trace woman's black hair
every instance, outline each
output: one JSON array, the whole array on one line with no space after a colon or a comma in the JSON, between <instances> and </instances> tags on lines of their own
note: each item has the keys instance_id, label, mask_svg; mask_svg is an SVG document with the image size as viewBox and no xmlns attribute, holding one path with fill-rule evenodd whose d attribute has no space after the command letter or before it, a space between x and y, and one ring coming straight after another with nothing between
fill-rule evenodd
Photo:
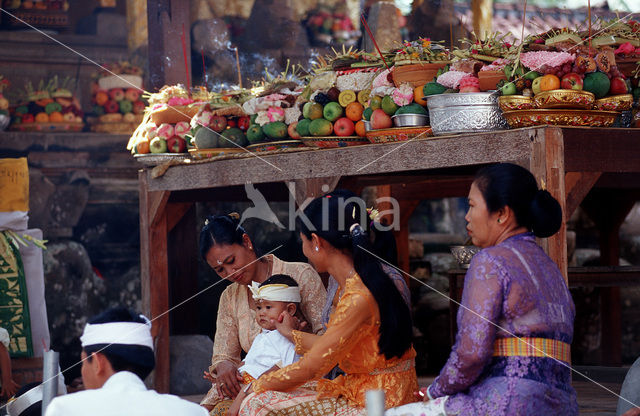
<instances>
[{"instance_id":1,"label":"woman's black hair","mask_svg":"<svg viewBox=\"0 0 640 416\"><path fill-rule=\"evenodd\" d=\"M412 323L410 311L395 285L382 269L380 261L373 254L372 244L366 231L369 221L363 200L350 191L336 190L322 197L314 199L304 210L304 217L299 217L297 221L302 234L310 240L313 232L324 239L337 249L347 250L352 254L355 270L373 296L378 306L380 315L380 325L378 346L380 351L388 359L401 356L411 347Z\"/></svg>"},{"instance_id":2,"label":"woman's black hair","mask_svg":"<svg viewBox=\"0 0 640 416\"><path fill-rule=\"evenodd\" d=\"M530 230L538 237L549 237L558 231L562 222L562 212L560 204L548 191L539 189L534 176L526 169L518 165L507 163L499 163L482 168L477 172L474 182L482 194L489 212L493 213L506 206L510 207L513 211L518 225L523 226Z\"/></svg>"},{"instance_id":3,"label":"woman's black hair","mask_svg":"<svg viewBox=\"0 0 640 416\"><path fill-rule=\"evenodd\" d=\"M206 255L211 248L217 244L224 244L229 245L238 244L243 245L243 236L246 232L243 227L239 225L239 216L235 213L225 215L220 215L208 216L205 221L205 225L200 232L199 243L200 255L206 262Z\"/></svg>"},{"instance_id":4,"label":"woman's black hair","mask_svg":"<svg viewBox=\"0 0 640 416\"><path fill-rule=\"evenodd\" d=\"M101 353L106 357L115 372L126 371L132 372L143 380L148 376L155 366L155 359L153 350L151 348L139 345L111 344L96 344L83 347L89 361L93 360L91 356L94 353ZM146 323L146 321L139 315L125 308L117 307L108 310L90 320L88 324L98 324L116 322L123 322Z\"/></svg>"}]
</instances>

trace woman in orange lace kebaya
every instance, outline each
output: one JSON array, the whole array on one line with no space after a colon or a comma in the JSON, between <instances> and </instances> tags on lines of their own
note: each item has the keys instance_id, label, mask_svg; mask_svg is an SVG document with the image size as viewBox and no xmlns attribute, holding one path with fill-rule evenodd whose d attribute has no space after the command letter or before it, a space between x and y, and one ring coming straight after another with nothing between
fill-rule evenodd
<instances>
[{"instance_id":1,"label":"woman in orange lace kebaya","mask_svg":"<svg viewBox=\"0 0 640 416\"><path fill-rule=\"evenodd\" d=\"M414 362L415 352L411 345L411 319L409 309L393 282L383 271L377 258L371 254L369 237L364 229L368 223L363 201L349 191L335 191L311 202L304 211L305 219L299 221L304 253L318 272L328 272L344 290L322 336L294 330L295 322L283 316L277 326L279 331L296 345L296 350L304 356L296 363L262 376L247 388L254 390L241 405L240 415L247 416L276 414L281 415L323 414L356 415L364 413L365 391L373 389L384 389L387 408L414 401L414 392L418 389ZM321 378L337 364L346 373L333 380ZM316 390L308 389L307 382L318 380Z\"/></svg>"}]
</instances>

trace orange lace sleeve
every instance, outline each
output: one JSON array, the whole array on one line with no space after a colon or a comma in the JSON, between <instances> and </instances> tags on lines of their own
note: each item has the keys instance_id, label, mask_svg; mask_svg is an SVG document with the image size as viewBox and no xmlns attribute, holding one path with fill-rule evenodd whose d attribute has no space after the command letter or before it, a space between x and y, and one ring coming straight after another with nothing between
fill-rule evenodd
<instances>
[{"instance_id":1,"label":"orange lace sleeve","mask_svg":"<svg viewBox=\"0 0 640 416\"><path fill-rule=\"evenodd\" d=\"M339 303L327 326L326 332L322 335L317 337L308 352L297 362L274 372L261 376L254 384L253 389L256 393L268 390L285 391L294 389L308 381L321 378L330 370L357 345L361 337L359 330L363 324L370 322L374 319L367 297L372 295L362 292L344 293Z\"/></svg>"},{"instance_id":2,"label":"orange lace sleeve","mask_svg":"<svg viewBox=\"0 0 640 416\"><path fill-rule=\"evenodd\" d=\"M293 342L295 346L295 350L297 354L302 355L309 351L313 345L313 344L319 337L319 335L311 334L303 331L293 330L292 333Z\"/></svg>"}]
</instances>

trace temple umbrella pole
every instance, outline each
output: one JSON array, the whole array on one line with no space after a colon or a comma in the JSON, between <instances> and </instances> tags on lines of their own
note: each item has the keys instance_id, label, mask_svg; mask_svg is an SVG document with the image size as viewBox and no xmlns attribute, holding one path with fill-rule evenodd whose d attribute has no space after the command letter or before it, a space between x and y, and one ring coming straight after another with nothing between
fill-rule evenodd
<instances>
[{"instance_id":1,"label":"temple umbrella pole","mask_svg":"<svg viewBox=\"0 0 640 416\"><path fill-rule=\"evenodd\" d=\"M43 360L43 386L42 409L42 416L44 416L48 406L57 395L58 391L58 381L59 359L59 353L52 350L44 351Z\"/></svg>"}]
</instances>

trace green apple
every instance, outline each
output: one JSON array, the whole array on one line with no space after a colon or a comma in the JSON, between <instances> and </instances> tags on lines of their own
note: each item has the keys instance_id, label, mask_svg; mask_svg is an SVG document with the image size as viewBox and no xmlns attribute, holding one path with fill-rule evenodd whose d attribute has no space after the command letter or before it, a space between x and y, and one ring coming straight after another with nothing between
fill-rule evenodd
<instances>
[{"instance_id":1,"label":"green apple","mask_svg":"<svg viewBox=\"0 0 640 416\"><path fill-rule=\"evenodd\" d=\"M532 82L532 86L531 87L534 94L537 94L541 92L541 88L540 86L542 79L542 77L537 77L539 78L535 78Z\"/></svg>"},{"instance_id":2,"label":"green apple","mask_svg":"<svg viewBox=\"0 0 640 416\"><path fill-rule=\"evenodd\" d=\"M150 141L150 149L151 153L166 153L168 149L167 141L161 137L157 136Z\"/></svg>"},{"instance_id":3,"label":"green apple","mask_svg":"<svg viewBox=\"0 0 640 416\"><path fill-rule=\"evenodd\" d=\"M324 106L323 113L324 118L332 122L336 120L342 116L343 112L343 108L339 103L335 102L329 102Z\"/></svg>"},{"instance_id":4,"label":"green apple","mask_svg":"<svg viewBox=\"0 0 640 416\"><path fill-rule=\"evenodd\" d=\"M514 82L507 82L501 87L501 91L502 95L514 95L517 93L517 89Z\"/></svg>"}]
</instances>

